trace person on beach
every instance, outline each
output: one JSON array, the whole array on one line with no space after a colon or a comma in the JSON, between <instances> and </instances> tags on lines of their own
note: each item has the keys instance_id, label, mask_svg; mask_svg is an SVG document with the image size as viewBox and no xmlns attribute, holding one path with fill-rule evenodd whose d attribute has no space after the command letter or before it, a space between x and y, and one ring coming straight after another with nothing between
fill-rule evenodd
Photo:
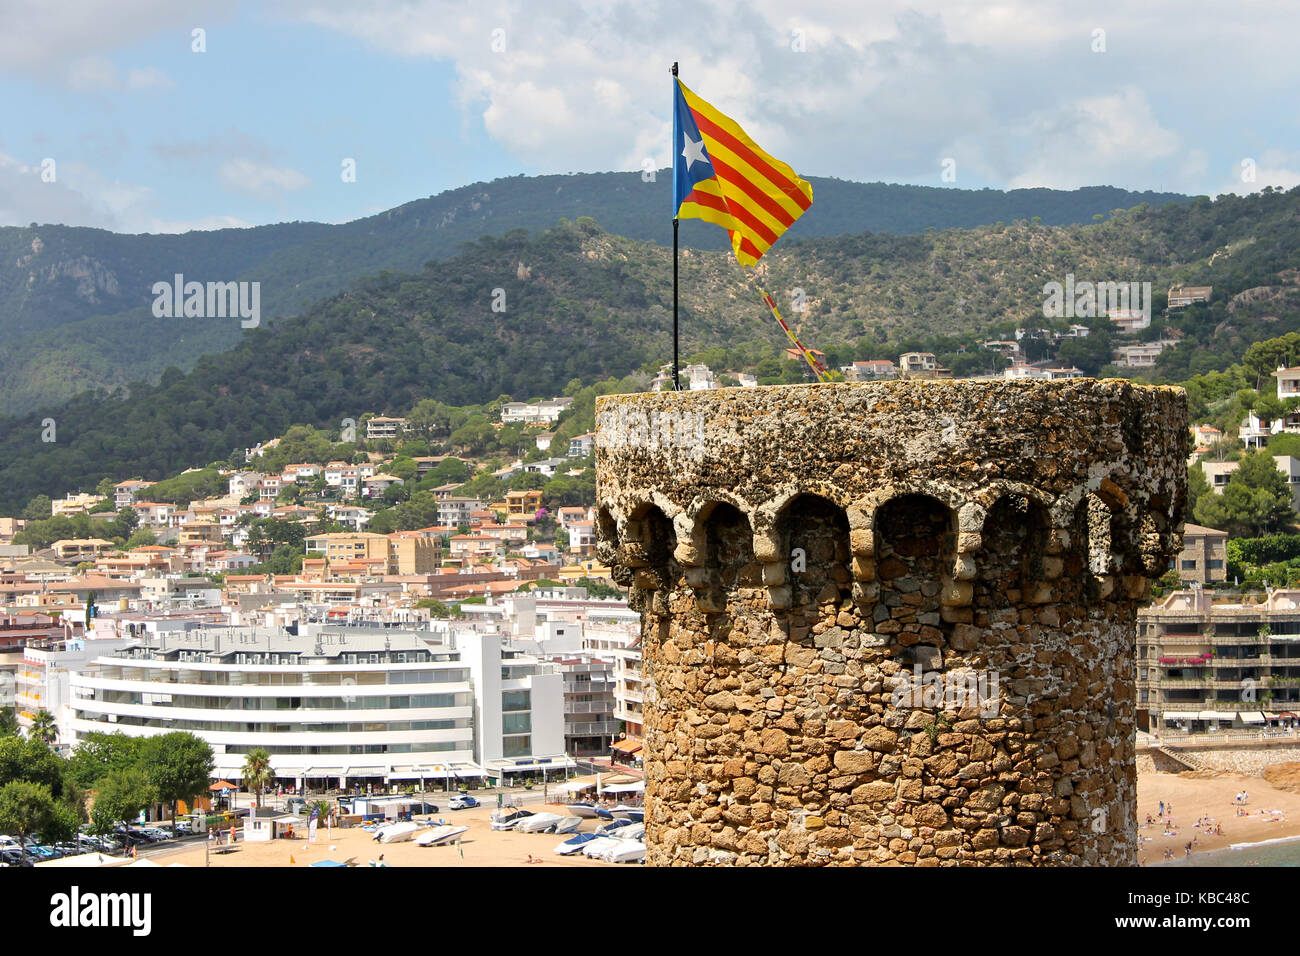
<instances>
[{"instance_id":1,"label":"person on beach","mask_svg":"<svg viewBox=\"0 0 1300 956\"><path fill-rule=\"evenodd\" d=\"M1158 816L1164 816L1165 809L1163 800L1159 802L1159 811Z\"/></svg>"}]
</instances>

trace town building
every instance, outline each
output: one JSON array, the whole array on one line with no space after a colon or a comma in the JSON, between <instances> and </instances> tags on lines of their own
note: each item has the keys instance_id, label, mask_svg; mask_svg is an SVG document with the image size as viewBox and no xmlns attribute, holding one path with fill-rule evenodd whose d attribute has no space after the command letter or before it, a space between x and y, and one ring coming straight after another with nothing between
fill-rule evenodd
<instances>
[{"instance_id":1,"label":"town building","mask_svg":"<svg viewBox=\"0 0 1300 956\"><path fill-rule=\"evenodd\" d=\"M1211 591L1196 587L1187 591L1177 591L1138 613L1137 656L1138 726L1168 738L1215 731L1259 731L1295 718L1300 709L1300 590L1275 590L1253 602L1248 598L1235 602L1216 602Z\"/></svg>"},{"instance_id":2,"label":"town building","mask_svg":"<svg viewBox=\"0 0 1300 956\"><path fill-rule=\"evenodd\" d=\"M115 483L114 488L114 505L116 510L132 506L143 491L152 486L155 482L136 479Z\"/></svg>"},{"instance_id":3,"label":"town building","mask_svg":"<svg viewBox=\"0 0 1300 956\"><path fill-rule=\"evenodd\" d=\"M572 403L572 397L557 397L552 399L535 403L512 402L504 403L501 407L501 420L503 424L536 424L557 422L560 416Z\"/></svg>"},{"instance_id":4,"label":"town building","mask_svg":"<svg viewBox=\"0 0 1300 956\"><path fill-rule=\"evenodd\" d=\"M1277 397L1281 400L1293 398L1300 398L1300 368L1294 367L1279 367L1272 375L1277 378Z\"/></svg>"},{"instance_id":5,"label":"town building","mask_svg":"<svg viewBox=\"0 0 1300 956\"><path fill-rule=\"evenodd\" d=\"M403 434L407 422L406 418L375 416L366 421L367 426L366 437L368 441L384 439L389 440L395 440Z\"/></svg>"},{"instance_id":6,"label":"town building","mask_svg":"<svg viewBox=\"0 0 1300 956\"><path fill-rule=\"evenodd\" d=\"M1128 308L1114 308L1107 311L1107 316L1118 333L1123 334L1134 333L1150 327L1151 318L1148 310Z\"/></svg>"},{"instance_id":7,"label":"town building","mask_svg":"<svg viewBox=\"0 0 1300 956\"><path fill-rule=\"evenodd\" d=\"M1175 567L1184 583L1207 584L1226 581L1226 546L1229 535L1225 532L1189 523L1184 524L1183 549L1175 560Z\"/></svg>"},{"instance_id":8,"label":"town building","mask_svg":"<svg viewBox=\"0 0 1300 956\"><path fill-rule=\"evenodd\" d=\"M115 652L128 645L128 641L117 639L89 640L82 634L70 637L62 636L28 640L23 647L20 662L15 673L13 702L19 726L25 730L30 729L37 713L42 710L48 711L55 719L57 730L56 746L69 746L76 739L70 707L72 697L71 684L77 675L95 673L97 669L95 662L100 655Z\"/></svg>"},{"instance_id":9,"label":"town building","mask_svg":"<svg viewBox=\"0 0 1300 956\"><path fill-rule=\"evenodd\" d=\"M894 378L898 371L893 362L888 360L868 360L866 361L856 361L842 368L847 381L869 381Z\"/></svg>"},{"instance_id":10,"label":"town building","mask_svg":"<svg viewBox=\"0 0 1300 956\"><path fill-rule=\"evenodd\" d=\"M71 675L70 722L75 734L118 731L141 737L185 729L208 741L215 753L215 775L238 779L250 749L267 749L276 777L319 786L341 786L534 773L544 766L561 772L572 765L563 752L563 680L553 666L502 648L502 635L448 625L443 631L305 624L297 634L266 627L183 627L141 630L132 643L95 658L96 671Z\"/></svg>"},{"instance_id":11,"label":"town building","mask_svg":"<svg viewBox=\"0 0 1300 956\"><path fill-rule=\"evenodd\" d=\"M1181 308L1199 302L1208 302L1212 293L1213 286L1177 286L1169 288L1167 308Z\"/></svg>"},{"instance_id":12,"label":"town building","mask_svg":"<svg viewBox=\"0 0 1300 956\"><path fill-rule=\"evenodd\" d=\"M86 513L106 500L103 496L88 494L73 494L69 493L62 499L52 501L52 516L69 516Z\"/></svg>"},{"instance_id":13,"label":"town building","mask_svg":"<svg viewBox=\"0 0 1300 956\"><path fill-rule=\"evenodd\" d=\"M594 450L594 444L595 432L591 432L576 436L569 440L568 457L584 457L592 454Z\"/></svg>"}]
</instances>

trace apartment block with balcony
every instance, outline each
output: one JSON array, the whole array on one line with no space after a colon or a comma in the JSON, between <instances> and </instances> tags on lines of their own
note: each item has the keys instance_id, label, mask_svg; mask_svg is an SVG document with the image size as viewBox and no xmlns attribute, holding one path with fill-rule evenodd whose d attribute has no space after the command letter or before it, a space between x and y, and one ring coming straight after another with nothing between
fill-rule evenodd
<instances>
[{"instance_id":1,"label":"apartment block with balcony","mask_svg":"<svg viewBox=\"0 0 1300 956\"><path fill-rule=\"evenodd\" d=\"M214 748L216 775L238 779L248 750L265 747L277 778L346 786L349 780L393 781L456 776L449 768L460 767L482 776L475 763L475 694L465 653L434 634L379 627L329 627L309 624L297 635L275 628L181 628L142 633L126 648L98 657L96 673L77 673L71 679L72 727L78 736L97 730L144 737L183 729L200 736Z\"/></svg>"},{"instance_id":2,"label":"apartment block with balcony","mask_svg":"<svg viewBox=\"0 0 1300 956\"><path fill-rule=\"evenodd\" d=\"M1275 590L1256 603L1214 603L1211 592L1195 588L1176 592L1139 612L1137 644L1138 727L1155 731L1167 739L1211 732L1253 733L1294 720L1300 709L1300 590Z\"/></svg>"},{"instance_id":3,"label":"apartment block with balcony","mask_svg":"<svg viewBox=\"0 0 1300 956\"><path fill-rule=\"evenodd\" d=\"M614 663L610 660L588 655L556 657L551 659L559 668L563 679L564 705L564 731L566 752L575 756L605 755L620 730L620 721L614 716L616 705L615 694Z\"/></svg>"}]
</instances>

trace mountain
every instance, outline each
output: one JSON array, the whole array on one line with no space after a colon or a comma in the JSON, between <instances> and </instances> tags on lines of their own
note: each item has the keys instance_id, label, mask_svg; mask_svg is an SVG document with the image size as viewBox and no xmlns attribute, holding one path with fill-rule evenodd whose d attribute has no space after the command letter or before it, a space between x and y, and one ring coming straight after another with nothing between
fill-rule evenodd
<instances>
[{"instance_id":1,"label":"mountain","mask_svg":"<svg viewBox=\"0 0 1300 956\"><path fill-rule=\"evenodd\" d=\"M301 422L337 431L342 420L369 412L402 414L425 396L453 404L486 403L504 394L521 399L558 394L574 377L587 382L657 366L670 358L671 254L666 248L608 234L587 220L530 235L521 229L470 244L456 257L412 273L382 273L318 302L300 315L249 331L232 351L201 358L190 373L170 368L157 384L133 384L129 397L85 393L58 409L0 420L0 509L13 510L36 495L92 488L103 476L157 478L216 460ZM784 243L762 260L762 281L784 305L802 288L806 311L787 311L809 345L825 350L833 362L896 356L905 348L952 352L1021 323L1042 323L1043 285L1071 274L1096 281L1151 281L1155 291L1183 282L1215 286L1213 300L1156 323L1184 336L1185 344L1166 353L1224 369L1253 341L1300 329L1300 196L1299 190L1132 209L1097 225L1057 227L1025 222L907 236L859 235ZM774 364L785 339L728 253L690 250L682 255L682 355L705 349L715 368ZM1109 360L1106 331L1093 321L1101 353L1090 370ZM55 441L41 440L52 418Z\"/></svg>"},{"instance_id":2,"label":"mountain","mask_svg":"<svg viewBox=\"0 0 1300 956\"><path fill-rule=\"evenodd\" d=\"M565 218L592 217L612 234L670 245L670 177L664 169L649 183L637 172L508 178L464 187L345 224L295 223L174 235L120 235L101 230L51 225L0 228L0 412L19 413L66 399L85 387L123 388L133 381L155 381L168 366L189 370L200 355L230 350L240 341L242 330L238 320L155 318L151 311L153 284L180 274L188 281L259 281L263 322L299 312L359 278L386 270L418 271L426 261L450 258L467 241L517 228L541 231ZM1039 217L1045 225L1087 223L1116 209L1187 199L1176 194L1137 193L1102 186L1070 191L1039 189L996 191L859 183L812 177L816 200L783 241L872 232L911 234ZM687 249L727 249L725 233L700 222L684 221L680 240Z\"/></svg>"}]
</instances>

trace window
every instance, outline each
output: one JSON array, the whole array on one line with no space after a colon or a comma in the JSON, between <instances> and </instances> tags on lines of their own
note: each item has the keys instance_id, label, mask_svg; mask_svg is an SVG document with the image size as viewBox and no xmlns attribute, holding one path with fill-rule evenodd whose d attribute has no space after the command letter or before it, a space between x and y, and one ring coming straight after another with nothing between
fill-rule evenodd
<instances>
[{"instance_id":1,"label":"window","mask_svg":"<svg viewBox=\"0 0 1300 956\"><path fill-rule=\"evenodd\" d=\"M1181 570L1195 570L1197 566L1197 562L1195 559L1187 560L1185 559L1181 561Z\"/></svg>"},{"instance_id":2,"label":"window","mask_svg":"<svg viewBox=\"0 0 1300 956\"><path fill-rule=\"evenodd\" d=\"M525 690L502 692L502 712L525 711L531 710L530 691Z\"/></svg>"},{"instance_id":3,"label":"window","mask_svg":"<svg viewBox=\"0 0 1300 956\"><path fill-rule=\"evenodd\" d=\"M1207 559L1207 567L1213 570L1222 569L1224 566L1224 559L1212 559Z\"/></svg>"},{"instance_id":4,"label":"window","mask_svg":"<svg viewBox=\"0 0 1300 956\"><path fill-rule=\"evenodd\" d=\"M531 714L527 712L503 713L502 728L503 734L510 734L529 733L531 729Z\"/></svg>"},{"instance_id":5,"label":"window","mask_svg":"<svg viewBox=\"0 0 1300 956\"><path fill-rule=\"evenodd\" d=\"M503 737L503 757L515 757L526 756L531 752L530 736L516 736L514 737Z\"/></svg>"}]
</instances>

